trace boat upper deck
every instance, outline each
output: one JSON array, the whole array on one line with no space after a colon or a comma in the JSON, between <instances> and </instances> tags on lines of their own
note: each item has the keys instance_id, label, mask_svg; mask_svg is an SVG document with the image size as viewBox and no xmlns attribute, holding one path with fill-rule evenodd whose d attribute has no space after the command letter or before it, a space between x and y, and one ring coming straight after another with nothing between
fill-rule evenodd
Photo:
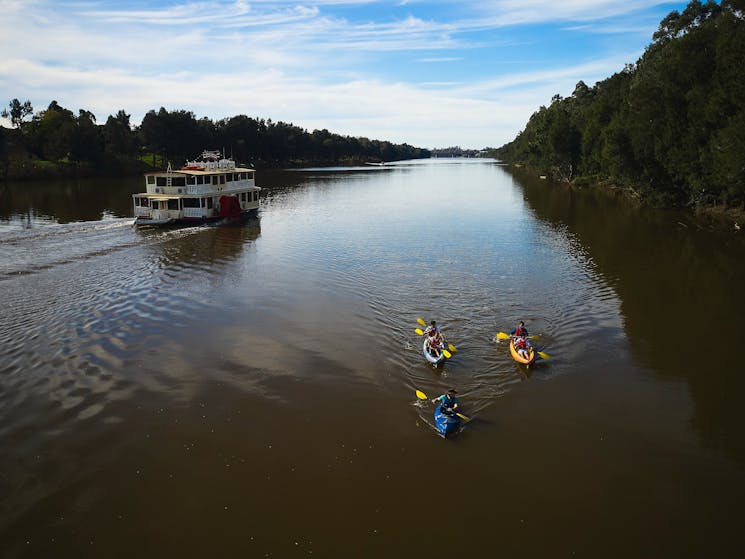
<instances>
[{"instance_id":1,"label":"boat upper deck","mask_svg":"<svg viewBox=\"0 0 745 559\"><path fill-rule=\"evenodd\" d=\"M255 185L255 172L253 168L236 166L233 160L221 156L219 151L204 151L200 160L187 161L183 167L173 170L169 164L166 170L145 173L146 192L136 196L152 195L181 197L192 195L204 196L226 192L245 192L262 190Z\"/></svg>"}]
</instances>

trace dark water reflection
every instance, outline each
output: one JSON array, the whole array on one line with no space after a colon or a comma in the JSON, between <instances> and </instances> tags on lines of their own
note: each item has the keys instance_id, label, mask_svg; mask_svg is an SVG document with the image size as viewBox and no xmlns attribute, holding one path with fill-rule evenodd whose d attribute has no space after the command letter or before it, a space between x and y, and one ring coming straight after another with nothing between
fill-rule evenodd
<instances>
[{"instance_id":1,"label":"dark water reflection","mask_svg":"<svg viewBox=\"0 0 745 559\"><path fill-rule=\"evenodd\" d=\"M138 177L123 179L96 179L10 183L0 183L0 223L23 219L30 220L31 216L38 220L54 219L55 222L64 223L75 221L94 221L110 215L126 216L132 214L132 200L127 194L141 191L142 179Z\"/></svg>"},{"instance_id":2,"label":"dark water reflection","mask_svg":"<svg viewBox=\"0 0 745 559\"><path fill-rule=\"evenodd\" d=\"M659 379L685 379L694 405L690 423L702 437L703 445L722 449L745 465L745 384L741 355L745 298L741 292L745 282L745 238L731 231L710 228L705 221L672 211L657 211L616 200L601 192L578 192L523 175L519 179L525 187L526 199L539 218L567 230L585 247L595 267L619 295L625 330L632 352L640 362L648 365Z\"/></svg>"},{"instance_id":3,"label":"dark water reflection","mask_svg":"<svg viewBox=\"0 0 745 559\"><path fill-rule=\"evenodd\" d=\"M0 544L3 557L260 556L374 557L463 553L517 556L674 556L731 555L742 547L738 538L745 484L742 438L745 397L737 354L743 307L743 248L738 239L701 230L682 217L636 209L593 194L577 194L511 174L490 161L405 162L390 168L264 172L256 180L265 189L258 218L241 227L204 227L146 231L133 229L129 195L141 188L139 181L5 186L0 201ZM415 399L415 388L434 396L450 385L457 386L472 421L456 438L444 442L432 431L432 408ZM551 359L528 371L514 363L493 334L511 329L519 318L526 321ZM417 316L437 319L459 351L437 372L425 364L415 329ZM714 357L703 351L715 338L729 349Z\"/></svg>"}]
</instances>

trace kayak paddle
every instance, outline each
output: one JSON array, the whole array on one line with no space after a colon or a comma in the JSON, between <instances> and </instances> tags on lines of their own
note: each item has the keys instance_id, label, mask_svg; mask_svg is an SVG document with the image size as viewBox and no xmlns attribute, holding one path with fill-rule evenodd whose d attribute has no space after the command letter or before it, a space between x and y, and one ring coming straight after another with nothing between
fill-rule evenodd
<instances>
[{"instance_id":1,"label":"kayak paddle","mask_svg":"<svg viewBox=\"0 0 745 559\"><path fill-rule=\"evenodd\" d=\"M497 338L501 340L505 340L510 338L511 336L510 335L503 332L498 332L496 335ZM531 335L527 337L531 340L535 340L539 339L539 335Z\"/></svg>"}]
</instances>

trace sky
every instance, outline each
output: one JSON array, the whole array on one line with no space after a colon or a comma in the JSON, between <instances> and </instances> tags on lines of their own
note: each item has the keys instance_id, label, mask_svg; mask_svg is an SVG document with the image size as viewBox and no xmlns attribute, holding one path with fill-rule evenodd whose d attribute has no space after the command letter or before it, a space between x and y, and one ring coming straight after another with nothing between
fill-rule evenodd
<instances>
[{"instance_id":1,"label":"sky","mask_svg":"<svg viewBox=\"0 0 745 559\"><path fill-rule=\"evenodd\" d=\"M11 99L30 100L36 112L45 109L53 99L76 114L81 108L93 112L100 124L122 108L136 125L150 109L186 110L216 120L240 114L294 124L308 130L326 129L333 133L433 148L455 146L474 149L498 147L515 138L539 106L550 104L553 95L570 96L580 79L590 86L638 60L664 16L674 10L682 11L687 3L651 0L399 0L395 1L319 0L306 3L271 0L128 0L124 1L0 0L0 105L6 106Z\"/></svg>"}]
</instances>

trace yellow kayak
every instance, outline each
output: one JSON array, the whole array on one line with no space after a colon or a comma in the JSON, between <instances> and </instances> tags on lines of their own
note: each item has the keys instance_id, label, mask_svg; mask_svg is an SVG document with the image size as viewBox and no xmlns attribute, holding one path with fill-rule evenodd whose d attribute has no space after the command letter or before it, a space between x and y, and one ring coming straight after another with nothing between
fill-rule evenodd
<instances>
[{"instance_id":1,"label":"yellow kayak","mask_svg":"<svg viewBox=\"0 0 745 559\"><path fill-rule=\"evenodd\" d=\"M514 346L513 339L510 339L509 345L511 354L514 360L520 363L528 365L532 364L536 358L536 354L532 347L529 348L528 354L529 358L526 359L518 353Z\"/></svg>"}]
</instances>

